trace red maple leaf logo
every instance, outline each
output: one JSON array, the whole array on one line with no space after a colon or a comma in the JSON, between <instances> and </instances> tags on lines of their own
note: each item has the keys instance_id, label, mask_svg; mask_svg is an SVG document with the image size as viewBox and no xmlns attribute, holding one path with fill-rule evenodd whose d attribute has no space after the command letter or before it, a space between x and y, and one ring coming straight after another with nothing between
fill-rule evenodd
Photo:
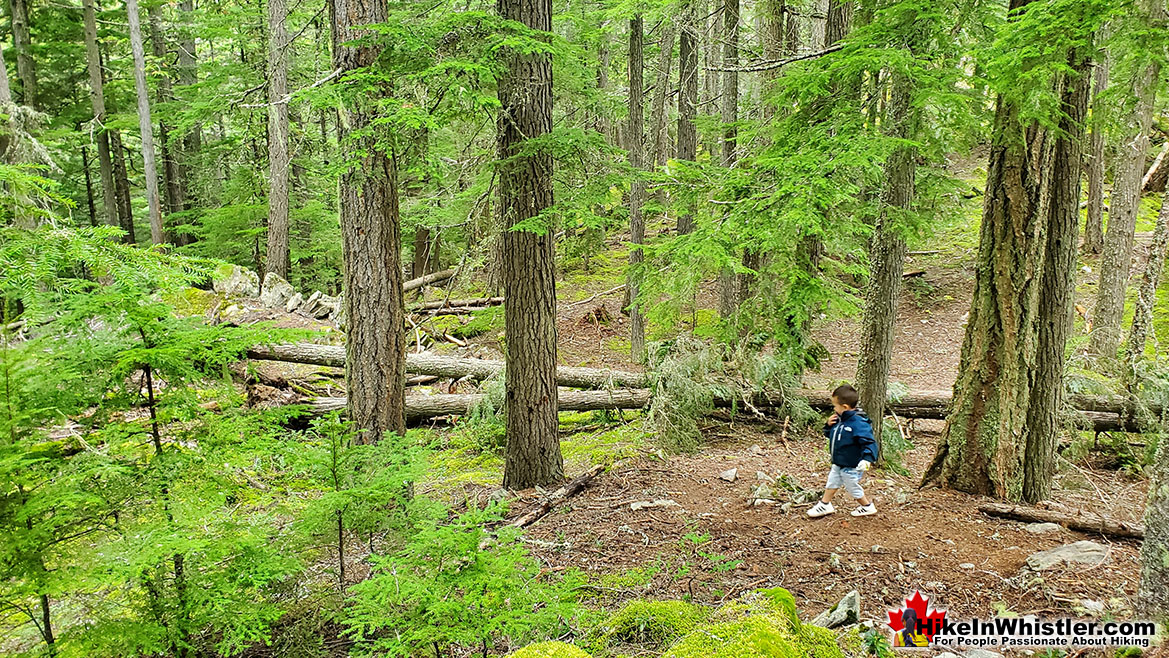
<instances>
[{"instance_id":1,"label":"red maple leaf logo","mask_svg":"<svg viewBox=\"0 0 1169 658\"><path fill-rule=\"evenodd\" d=\"M935 634L941 630L943 621L946 615L946 611L930 607L928 598L923 597L919 591L915 591L912 597L905 599L906 607L888 611L889 621L889 626L896 634L905 628L904 618L906 610L912 610L919 623L920 632L931 642Z\"/></svg>"}]
</instances>

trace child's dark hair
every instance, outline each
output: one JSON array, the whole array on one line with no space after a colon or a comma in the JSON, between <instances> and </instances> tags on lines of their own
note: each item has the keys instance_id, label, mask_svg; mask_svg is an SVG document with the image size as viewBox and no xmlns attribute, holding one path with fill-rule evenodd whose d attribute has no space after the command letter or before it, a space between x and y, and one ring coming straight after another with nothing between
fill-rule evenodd
<instances>
[{"instance_id":1,"label":"child's dark hair","mask_svg":"<svg viewBox=\"0 0 1169 658\"><path fill-rule=\"evenodd\" d=\"M831 396L837 400L841 404L850 408L856 408L859 398L859 394L855 388L847 384L843 384L832 391Z\"/></svg>"}]
</instances>

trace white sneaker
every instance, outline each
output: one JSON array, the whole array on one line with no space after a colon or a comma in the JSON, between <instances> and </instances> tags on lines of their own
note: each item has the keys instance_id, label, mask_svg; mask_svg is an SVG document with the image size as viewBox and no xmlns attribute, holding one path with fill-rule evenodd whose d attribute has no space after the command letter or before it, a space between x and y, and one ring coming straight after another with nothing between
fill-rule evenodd
<instances>
[{"instance_id":1,"label":"white sneaker","mask_svg":"<svg viewBox=\"0 0 1169 658\"><path fill-rule=\"evenodd\" d=\"M812 518L818 518L833 513L835 509L832 503L826 503L820 501L807 511L807 515Z\"/></svg>"},{"instance_id":2,"label":"white sneaker","mask_svg":"<svg viewBox=\"0 0 1169 658\"><path fill-rule=\"evenodd\" d=\"M850 513L852 516L857 517L876 514L877 510L874 503L870 503L869 505L860 505Z\"/></svg>"}]
</instances>

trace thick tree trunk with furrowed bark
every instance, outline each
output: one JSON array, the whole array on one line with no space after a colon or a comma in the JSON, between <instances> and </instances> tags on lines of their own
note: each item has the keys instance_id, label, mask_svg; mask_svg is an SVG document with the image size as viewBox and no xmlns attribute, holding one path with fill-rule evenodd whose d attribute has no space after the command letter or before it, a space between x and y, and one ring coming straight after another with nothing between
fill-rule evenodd
<instances>
[{"instance_id":1,"label":"thick tree trunk with furrowed bark","mask_svg":"<svg viewBox=\"0 0 1169 658\"><path fill-rule=\"evenodd\" d=\"M97 40L96 14L94 0L83 0L83 19L88 73L89 77L91 103L94 116L92 129L97 143L98 162L102 191L103 220L107 225L118 226L119 222L109 135L105 128L106 114L104 95L104 83L101 68L101 57Z\"/></svg>"},{"instance_id":2,"label":"thick tree trunk with furrowed bark","mask_svg":"<svg viewBox=\"0 0 1169 658\"><path fill-rule=\"evenodd\" d=\"M1103 248L1103 200L1105 169L1105 143L1103 119L1104 109L1104 100L1100 97L1108 86L1109 65L1107 56L1102 55L1100 60L1094 64L1093 77L1093 93L1092 109L1093 121L1087 157L1088 196L1087 215L1082 246L1083 252L1087 254L1099 254Z\"/></svg>"},{"instance_id":3,"label":"thick tree trunk with furrowed bark","mask_svg":"<svg viewBox=\"0 0 1169 658\"><path fill-rule=\"evenodd\" d=\"M702 24L703 38L703 81L701 93L701 113L705 116L715 116L718 111L719 94L719 75L717 70L721 58L717 46L719 42L721 3L717 0L707 0L703 5L702 13L705 17ZM703 143L705 151L713 163L718 156L718 142L713 133L708 132Z\"/></svg>"},{"instance_id":4,"label":"thick tree trunk with furrowed bark","mask_svg":"<svg viewBox=\"0 0 1169 658\"><path fill-rule=\"evenodd\" d=\"M629 85L629 113L626 135L629 163L637 175L631 182L630 199L630 220L631 244L638 245L644 243L645 221L642 208L645 195L645 181L639 175L644 166L644 122L643 111L644 67L643 44L644 32L643 19L640 14L630 20L628 69ZM626 290L629 301L631 356L634 361L642 361L645 355L645 326L644 317L636 301L640 288L641 274L637 270L644 261L644 251L634 246L630 251L630 269Z\"/></svg>"},{"instance_id":5,"label":"thick tree trunk with furrowed bark","mask_svg":"<svg viewBox=\"0 0 1169 658\"><path fill-rule=\"evenodd\" d=\"M135 225L131 205L130 184L125 159L126 155L119 131L111 129L108 133L110 145L111 157L113 161L115 195L118 212L119 224L125 233L125 242L132 244L136 243Z\"/></svg>"},{"instance_id":6,"label":"thick tree trunk with furrowed bark","mask_svg":"<svg viewBox=\"0 0 1169 658\"><path fill-rule=\"evenodd\" d=\"M367 443L379 442L385 432L405 433L405 367L404 302L396 160L392 152L387 152L386 139L373 124L378 99L363 90L360 94L346 94L339 110L338 130L345 166L341 175L339 200L344 264L344 302L347 321L346 384L350 394L349 415ZM330 0L334 68L347 72L373 65L380 51L373 43L352 43L369 33L362 26L384 22L389 14L386 0Z\"/></svg>"},{"instance_id":7,"label":"thick tree trunk with furrowed bark","mask_svg":"<svg viewBox=\"0 0 1169 658\"><path fill-rule=\"evenodd\" d=\"M909 210L912 206L915 188L915 166L916 150L909 146L901 146L891 153L884 167L885 183L881 193L882 209L876 221L870 247L870 279L866 290L856 382L861 404L871 418L873 434L881 446L882 429L890 366L892 358L897 306L907 248L905 240L895 221L895 212ZM887 113L890 136L902 139L912 138L916 124L910 105L912 80L901 74L894 74Z\"/></svg>"},{"instance_id":8,"label":"thick tree trunk with furrowed bark","mask_svg":"<svg viewBox=\"0 0 1169 658\"><path fill-rule=\"evenodd\" d=\"M556 383L557 345L554 245L552 231L504 231L502 250L507 352L506 382L507 447L503 485L510 489L521 489L558 482L563 479L563 459L559 445ZM527 141L550 133L552 126L552 59L550 54L506 52L504 56L507 66L498 83L499 110L498 140L500 208L505 230L534 218L553 204L551 153L543 151L519 155ZM500 18L517 21L536 31L551 32L552 0L496 0Z\"/></svg>"},{"instance_id":9,"label":"thick tree trunk with furrowed bark","mask_svg":"<svg viewBox=\"0 0 1169 658\"><path fill-rule=\"evenodd\" d=\"M126 0L126 4L133 61L138 115L142 146L144 182L147 199L152 244L161 244L166 242L161 207L150 105L145 73L145 58L138 4L137 0Z\"/></svg>"},{"instance_id":10,"label":"thick tree trunk with furrowed bark","mask_svg":"<svg viewBox=\"0 0 1169 658\"><path fill-rule=\"evenodd\" d=\"M1043 209L1046 213L1045 260L1040 283L1042 291L1038 303L1036 361L1031 373L1032 385L1027 419L1023 431L1024 462L1023 467L1022 500L1036 502L1049 496L1055 469L1056 450L1060 428L1059 415L1063 406L1064 370L1067 339L1072 330L1074 301L1074 277L1077 253L1083 142L1083 123L1086 117L1090 86L1089 63L1084 55L1074 51L1069 57L1062 96L1060 124L1044 186L1046 197Z\"/></svg>"},{"instance_id":11,"label":"thick tree trunk with furrowed bark","mask_svg":"<svg viewBox=\"0 0 1169 658\"><path fill-rule=\"evenodd\" d=\"M161 70L157 78L157 101L160 105L171 102L173 95L169 68L166 64L167 51L163 25L162 6L152 3L147 8L149 38L151 43L152 54ZM161 154L163 187L165 196L167 214L183 211L183 202L175 158L174 149L170 139L171 129L164 115L160 116L158 124L159 134L159 145ZM174 242L174 235L167 235L167 242Z\"/></svg>"},{"instance_id":12,"label":"thick tree trunk with furrowed bark","mask_svg":"<svg viewBox=\"0 0 1169 658\"><path fill-rule=\"evenodd\" d=\"M270 187L268 197L268 229L265 271L274 273L286 280L289 278L290 264L289 175L290 171L289 152L289 111L285 97L288 93L288 34L286 25L287 13L286 0L267 0L268 24L268 148Z\"/></svg>"},{"instance_id":13,"label":"thick tree trunk with furrowed bark","mask_svg":"<svg viewBox=\"0 0 1169 658\"><path fill-rule=\"evenodd\" d=\"M1138 612L1144 617L1157 621L1163 625L1169 623L1169 441L1162 439L1159 444L1156 457L1153 461L1153 473L1151 478L1144 519L1145 537L1141 547L1141 570L1137 601Z\"/></svg>"},{"instance_id":14,"label":"thick tree trunk with furrowed bark","mask_svg":"<svg viewBox=\"0 0 1169 658\"><path fill-rule=\"evenodd\" d=\"M653 103L651 109L651 135L652 153L650 157L650 164L659 167L664 166L668 157L667 149L668 133L666 125L666 99L671 93L669 81L673 61L672 57L677 27L668 17L661 27L660 49L655 74Z\"/></svg>"}]
</instances>

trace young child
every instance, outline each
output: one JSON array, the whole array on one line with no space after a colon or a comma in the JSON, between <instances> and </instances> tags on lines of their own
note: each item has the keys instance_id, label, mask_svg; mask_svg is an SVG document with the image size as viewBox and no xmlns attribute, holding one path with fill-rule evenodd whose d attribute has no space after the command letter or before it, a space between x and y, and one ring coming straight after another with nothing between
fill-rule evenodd
<instances>
[{"instance_id":1,"label":"young child","mask_svg":"<svg viewBox=\"0 0 1169 658\"><path fill-rule=\"evenodd\" d=\"M821 500L806 513L813 518L829 515L835 511L832 500L838 489L843 487L858 503L858 507L851 512L852 516L863 516L875 514L877 510L860 485L864 472L877 460L877 444L872 435L872 428L869 418L856 408L859 398L858 391L848 384L836 388L831 395L835 413L828 419L823 431L828 438L832 464L825 491Z\"/></svg>"}]
</instances>

